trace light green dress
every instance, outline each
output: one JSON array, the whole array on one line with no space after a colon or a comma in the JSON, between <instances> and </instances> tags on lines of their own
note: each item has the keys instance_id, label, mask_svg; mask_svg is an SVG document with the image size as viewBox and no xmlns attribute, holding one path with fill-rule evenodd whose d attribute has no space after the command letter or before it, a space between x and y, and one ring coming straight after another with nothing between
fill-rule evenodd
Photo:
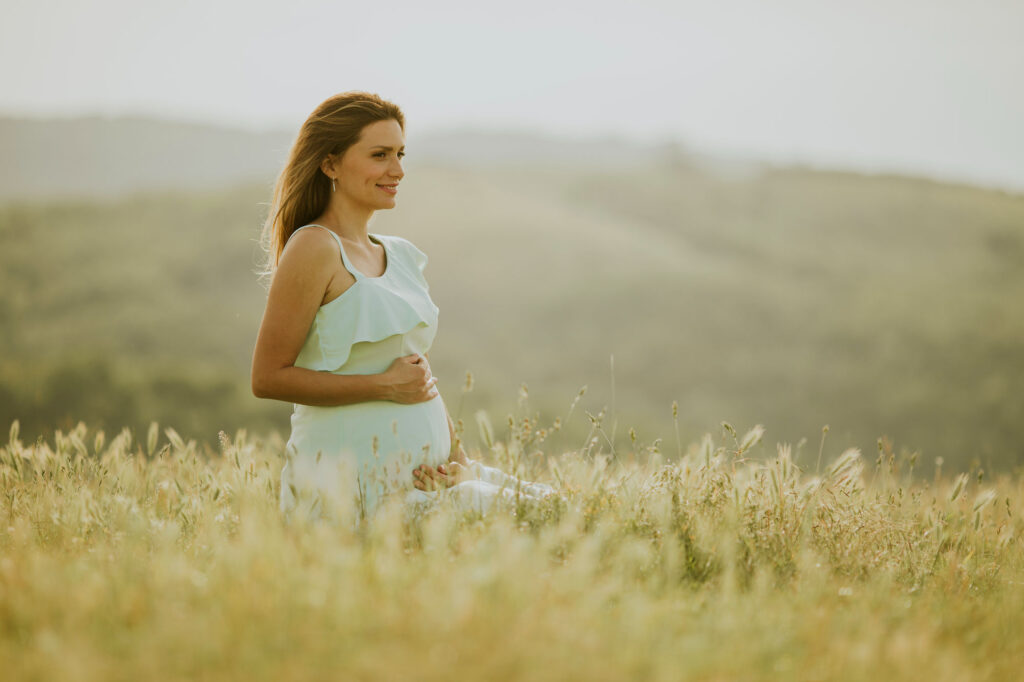
<instances>
[{"instance_id":1,"label":"light green dress","mask_svg":"<svg viewBox=\"0 0 1024 682\"><path fill-rule=\"evenodd\" d=\"M328 407L295 404L291 418L291 433L286 446L286 463L281 472L280 510L288 517L302 504L314 518L346 516L355 520L371 517L385 495L396 493L418 509L437 500L439 493L414 489L412 470L424 463L434 467L448 461L451 445L446 408L439 395L422 403L404 404L383 400ZM387 267L380 277L367 277L352 265L337 234L323 226L312 224L297 229L315 227L327 230L337 241L342 262L356 280L341 296L319 307L294 366L339 374L375 374L384 372L398 356L428 353L436 333L439 309L432 301L424 272L428 257L408 240L397 236L369 234L370 239L384 246ZM496 499L514 493L540 496L554 491L543 484L525 483L496 469L474 462L472 466L478 480L466 481L443 492L461 499L464 506L486 513Z\"/></svg>"}]
</instances>

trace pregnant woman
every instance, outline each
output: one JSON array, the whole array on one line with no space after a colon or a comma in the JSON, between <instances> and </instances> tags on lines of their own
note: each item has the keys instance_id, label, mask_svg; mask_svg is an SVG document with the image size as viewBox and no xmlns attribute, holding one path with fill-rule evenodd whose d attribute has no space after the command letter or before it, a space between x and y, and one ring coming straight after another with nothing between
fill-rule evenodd
<instances>
[{"instance_id":1,"label":"pregnant woman","mask_svg":"<svg viewBox=\"0 0 1024 682\"><path fill-rule=\"evenodd\" d=\"M302 503L314 517L351 516L355 522L372 515L386 495L398 493L407 504L431 504L444 489L462 505L485 513L497 498L519 495L538 498L554 492L548 485L524 482L467 458L461 446L455 447L454 427L430 370L428 353L437 330L438 308L430 298L424 272L428 257L406 238L368 232L369 221L376 210L393 208L404 173L404 116L398 107L376 95L358 91L339 94L323 102L304 122L275 186L271 208L262 234L271 284L254 351L251 377L254 396L294 402L285 465L281 474L280 508L287 517Z\"/></svg>"}]
</instances>

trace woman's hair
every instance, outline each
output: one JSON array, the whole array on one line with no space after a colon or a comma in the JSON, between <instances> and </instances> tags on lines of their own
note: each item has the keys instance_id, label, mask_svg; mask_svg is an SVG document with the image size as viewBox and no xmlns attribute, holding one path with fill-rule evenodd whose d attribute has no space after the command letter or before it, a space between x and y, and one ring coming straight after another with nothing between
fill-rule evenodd
<instances>
[{"instance_id":1,"label":"woman's hair","mask_svg":"<svg viewBox=\"0 0 1024 682\"><path fill-rule=\"evenodd\" d=\"M260 275L269 276L275 271L285 244L294 231L320 216L328 205L331 193L331 180L321 171L320 164L330 154L341 156L350 147L357 142L364 127L378 121L395 119L404 130L404 116L399 107L376 94L360 91L348 91L330 97L317 107L302 125L289 153L288 161L276 180L271 207L263 228L260 243L268 258Z\"/></svg>"}]
</instances>

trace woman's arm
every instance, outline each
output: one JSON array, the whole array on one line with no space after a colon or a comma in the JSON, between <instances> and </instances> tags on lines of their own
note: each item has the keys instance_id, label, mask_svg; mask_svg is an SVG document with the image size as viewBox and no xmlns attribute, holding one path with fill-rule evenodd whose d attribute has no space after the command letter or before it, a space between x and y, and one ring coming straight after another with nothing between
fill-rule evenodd
<instances>
[{"instance_id":1,"label":"woman's arm","mask_svg":"<svg viewBox=\"0 0 1024 682\"><path fill-rule=\"evenodd\" d=\"M338 252L330 237L319 230L304 230L294 233L286 244L272 282L254 350L251 379L254 396L316 406L338 406L373 400L393 400L399 402L417 402L437 394L427 368L407 358L395 372L366 375L339 375L294 366L318 308L337 268Z\"/></svg>"},{"instance_id":2,"label":"woman's arm","mask_svg":"<svg viewBox=\"0 0 1024 682\"><path fill-rule=\"evenodd\" d=\"M469 460L469 467L474 473L477 479L505 488L513 490L519 490L524 493L536 497L540 497L557 492L550 486L543 483L523 480L494 467L489 467L478 461Z\"/></svg>"}]
</instances>

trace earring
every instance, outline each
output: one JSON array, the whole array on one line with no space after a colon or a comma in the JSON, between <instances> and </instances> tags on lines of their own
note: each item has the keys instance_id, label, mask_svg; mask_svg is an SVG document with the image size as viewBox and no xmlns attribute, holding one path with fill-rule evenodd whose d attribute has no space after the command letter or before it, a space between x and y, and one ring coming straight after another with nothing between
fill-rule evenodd
<instances>
[{"instance_id":1,"label":"earring","mask_svg":"<svg viewBox=\"0 0 1024 682\"><path fill-rule=\"evenodd\" d=\"M332 177L332 192L333 194L336 190L335 182L335 178Z\"/></svg>"}]
</instances>

